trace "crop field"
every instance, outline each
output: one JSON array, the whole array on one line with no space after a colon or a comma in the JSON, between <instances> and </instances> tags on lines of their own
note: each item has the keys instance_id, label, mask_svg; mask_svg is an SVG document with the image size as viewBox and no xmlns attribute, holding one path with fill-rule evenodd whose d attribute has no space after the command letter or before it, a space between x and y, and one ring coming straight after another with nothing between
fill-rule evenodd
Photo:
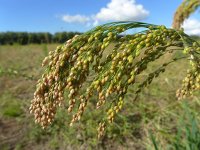
<instances>
[{"instance_id":1,"label":"crop field","mask_svg":"<svg viewBox=\"0 0 200 150\"><path fill-rule=\"evenodd\" d=\"M100 141L97 137L96 127L103 110L96 110L95 104L91 103L79 122L75 123L73 127L68 126L72 116L67 111L65 107L61 108L56 115L56 118L52 125L43 130L39 125L34 123L33 117L29 112L29 108L33 95L37 81L42 74L42 69L41 64L44 57L47 56L48 52L55 49L58 44L35 44L23 46L17 45L10 45L0 46L0 150L15 149L15 150L26 149L34 150L65 149L101 149L118 150L129 149L134 150L156 149L156 147L164 149L172 149L176 146L184 148L191 144L197 143L200 138L200 113L199 109L200 105L200 93L195 93L192 97L181 100L177 100L176 95L176 91L181 85L181 81L185 76L188 63L184 60L180 60L167 66L166 71L153 81L148 87L144 88L136 99L133 93L134 89L130 87L125 98L125 105L112 124L108 129L104 137ZM161 57L157 63L161 63L168 59L177 55L182 55L182 52L173 52ZM147 73L156 69L156 63L151 63L146 71L141 74L140 78L146 77ZM111 45L107 50L112 49Z\"/></svg>"}]
</instances>

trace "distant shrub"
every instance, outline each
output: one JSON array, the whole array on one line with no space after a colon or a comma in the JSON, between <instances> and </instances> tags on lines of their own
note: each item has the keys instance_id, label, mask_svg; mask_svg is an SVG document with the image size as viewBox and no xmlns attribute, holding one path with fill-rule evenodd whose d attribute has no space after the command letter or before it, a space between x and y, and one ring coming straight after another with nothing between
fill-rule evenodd
<instances>
[{"instance_id":1,"label":"distant shrub","mask_svg":"<svg viewBox=\"0 0 200 150\"><path fill-rule=\"evenodd\" d=\"M82 33L76 32L58 32L54 34L53 34L46 32L31 33L27 32L0 32L0 45L10 44L8 45L17 44L23 45L30 44L34 44L51 43L62 43L70 39L74 36Z\"/></svg>"}]
</instances>

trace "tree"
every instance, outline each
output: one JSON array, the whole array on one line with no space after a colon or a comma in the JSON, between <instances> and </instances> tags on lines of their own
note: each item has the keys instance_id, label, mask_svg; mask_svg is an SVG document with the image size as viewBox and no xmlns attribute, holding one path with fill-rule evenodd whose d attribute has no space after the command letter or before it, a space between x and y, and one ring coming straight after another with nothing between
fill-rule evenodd
<instances>
[{"instance_id":1,"label":"tree","mask_svg":"<svg viewBox=\"0 0 200 150\"><path fill-rule=\"evenodd\" d=\"M22 45L28 44L28 33L24 32L19 32L17 35L17 39L18 41L16 42Z\"/></svg>"}]
</instances>

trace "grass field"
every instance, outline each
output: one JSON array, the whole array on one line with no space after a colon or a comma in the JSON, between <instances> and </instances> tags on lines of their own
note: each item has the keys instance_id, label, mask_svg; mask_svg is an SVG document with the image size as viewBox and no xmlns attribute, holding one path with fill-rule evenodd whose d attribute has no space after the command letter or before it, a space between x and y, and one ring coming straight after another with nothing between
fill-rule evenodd
<instances>
[{"instance_id":1,"label":"grass field","mask_svg":"<svg viewBox=\"0 0 200 150\"><path fill-rule=\"evenodd\" d=\"M135 101L134 98L133 89L130 88L125 100L125 105L113 124L108 129L105 136L100 140L98 140L96 130L97 124L95 120L100 120L102 112L99 110L94 110L96 107L91 104L81 120L73 127L69 127L69 122L71 117L63 107L57 114L55 122L51 126L44 130L39 126L34 123L33 117L29 114L28 110L35 88L36 82L42 72L41 63L43 59L48 53L48 51L56 48L57 44L50 45L6 46L0 46L0 67L8 73L0 75L0 149L32 149L36 150L63 149L105 149L114 150L129 149L133 150L154 149L175 149L176 146L182 149L189 147L195 150L195 144L199 142L200 136L199 126L200 122L200 95L198 92L191 98L179 101L175 98L176 90L181 86L181 82L185 75L188 63L185 59L168 66L166 72L162 73L160 77L154 80L151 85L144 89ZM161 63L166 60L175 55L181 55L181 53L170 53L166 56L161 58L157 63ZM156 69L156 63L151 63L147 71L151 72ZM146 77L147 72L143 72L142 77ZM17 70L13 72L7 68ZM22 76L28 76L34 78L27 78Z\"/></svg>"}]
</instances>

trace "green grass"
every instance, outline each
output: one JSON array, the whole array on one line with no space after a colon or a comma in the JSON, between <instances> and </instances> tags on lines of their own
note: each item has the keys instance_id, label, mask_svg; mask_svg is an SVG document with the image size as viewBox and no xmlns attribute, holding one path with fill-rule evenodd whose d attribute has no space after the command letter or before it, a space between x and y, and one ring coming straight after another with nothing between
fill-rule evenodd
<instances>
[{"instance_id":1,"label":"green grass","mask_svg":"<svg viewBox=\"0 0 200 150\"><path fill-rule=\"evenodd\" d=\"M189 98L186 100L178 101L175 97L176 90L181 86L181 82L186 73L186 68L187 62L182 60L168 66L166 72L162 73L160 77L154 80L151 85L143 89L137 100L134 100L135 95L133 93L134 89L130 88L125 100L125 105L122 110L117 116L115 121L107 130L106 134L102 139L98 140L96 131L97 123L102 117L106 110L96 110L94 105L90 104L83 117L80 122L76 123L73 127L69 127L69 122L71 118L71 114L68 114L66 108L61 108L56 115L56 118L54 122L51 126L44 130L38 125L34 124L34 118L27 112L35 89L36 81L34 80L28 80L19 76L10 76L4 75L0 77L0 121L5 122L5 126L2 126L0 129L5 130L4 139L9 139L13 133L12 130L18 126L23 127L24 131L21 132L23 138L16 138L14 142L14 148L26 149L31 147L35 149L108 149L136 149L140 150L147 149L151 150L155 148L155 143L157 144L159 149L165 149L177 143L179 130L181 127L181 139L183 143L182 145L187 144L188 135L199 132L199 112L200 96L198 92L193 98ZM51 44L53 45L1 46L0 49L0 67L5 69L10 68L17 70L18 72L39 78L43 70L41 67L42 60L49 50L52 50L56 48L57 44ZM174 55L181 55L181 53L175 53L161 58L158 63L161 63ZM147 71L151 72L156 69L156 64L151 63ZM7 148L12 147L13 143L9 142L3 143ZM191 118L187 118L188 110L192 114ZM147 72L143 72L141 79L146 77ZM16 121L14 125L6 124L12 121ZM186 101L187 103L187 107L183 106ZM0 136L0 141L4 141L1 138Z\"/></svg>"},{"instance_id":2,"label":"green grass","mask_svg":"<svg viewBox=\"0 0 200 150\"><path fill-rule=\"evenodd\" d=\"M200 148L200 131L199 122L200 124L199 111L198 113L187 103L189 102L184 102L179 106L182 108L182 112L183 114L178 115L171 112L170 113L173 117L173 118L177 120L176 126L174 126L175 134L169 135L172 133L168 132L165 132L168 130L159 131L160 133L167 138L169 142L170 143L166 145L166 149L171 150L180 150L184 149L191 150L199 150ZM155 149L162 149L163 146L158 143L162 142L158 137L157 141L155 137L150 131L150 138L153 144ZM199 102L195 104L197 105L195 106L199 106Z\"/></svg>"}]
</instances>

